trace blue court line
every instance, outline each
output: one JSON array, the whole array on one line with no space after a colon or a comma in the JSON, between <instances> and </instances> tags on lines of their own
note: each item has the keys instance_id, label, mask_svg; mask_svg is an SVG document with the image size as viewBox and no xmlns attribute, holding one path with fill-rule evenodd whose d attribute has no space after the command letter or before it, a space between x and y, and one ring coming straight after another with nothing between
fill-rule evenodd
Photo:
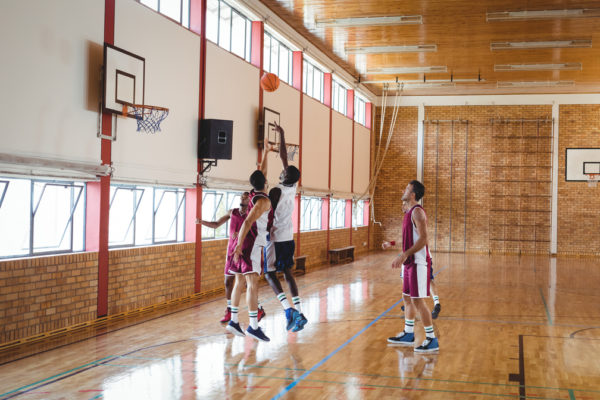
<instances>
[{"instance_id":1,"label":"blue court line","mask_svg":"<svg viewBox=\"0 0 600 400\"><path fill-rule=\"evenodd\" d=\"M102 395L104 394L99 394L95 396L88 400L93 400L98 399L104 396Z\"/></svg>"},{"instance_id":2,"label":"blue court line","mask_svg":"<svg viewBox=\"0 0 600 400\"><path fill-rule=\"evenodd\" d=\"M111 355L77 367L72 369L50 377L36 382L5 393L0 394L0 398L23 390L31 387L45 382L62 376L73 372L83 368L97 364L114 356Z\"/></svg>"},{"instance_id":3,"label":"blue court line","mask_svg":"<svg viewBox=\"0 0 600 400\"><path fill-rule=\"evenodd\" d=\"M274 400L281 398L283 396L305 378L331 358L355 339L359 336L376 322L384 316L389 312L395 307L403 301L403 299L400 299L385 311L363 328L357 333L336 349L325 357L311 368L283 389L283 390L271 399Z\"/></svg>"},{"instance_id":4,"label":"blue court line","mask_svg":"<svg viewBox=\"0 0 600 400\"><path fill-rule=\"evenodd\" d=\"M541 288L539 288L539 291L544 305L548 321L550 326L554 325L553 324L553 323L548 307L544 296Z\"/></svg>"}]
</instances>

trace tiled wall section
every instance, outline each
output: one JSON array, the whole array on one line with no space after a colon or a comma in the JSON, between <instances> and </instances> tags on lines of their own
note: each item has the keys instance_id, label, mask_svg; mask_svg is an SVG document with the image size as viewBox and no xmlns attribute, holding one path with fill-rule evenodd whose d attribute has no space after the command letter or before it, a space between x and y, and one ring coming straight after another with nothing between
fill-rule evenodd
<instances>
[{"instance_id":1,"label":"tiled wall section","mask_svg":"<svg viewBox=\"0 0 600 400\"><path fill-rule=\"evenodd\" d=\"M600 105L561 105L559 119L559 145L558 198L558 233L557 250L559 254L586 255L600 255L600 238L598 234L600 225L600 185L594 188L588 187L586 182L565 182L565 148L600 148Z\"/></svg>"},{"instance_id":2,"label":"tiled wall section","mask_svg":"<svg viewBox=\"0 0 600 400\"><path fill-rule=\"evenodd\" d=\"M180 244L144 247L110 251L109 258L109 288L108 292L109 306L109 314L113 314L136 309L147 306L190 295L194 293L194 273L195 243L184 243Z\"/></svg>"},{"instance_id":3,"label":"tiled wall section","mask_svg":"<svg viewBox=\"0 0 600 400\"><path fill-rule=\"evenodd\" d=\"M97 295L97 275L98 253L83 253L46 257L41 257L4 261L0 261L0 322L0 343L7 342L62 328L96 319Z\"/></svg>"}]
</instances>

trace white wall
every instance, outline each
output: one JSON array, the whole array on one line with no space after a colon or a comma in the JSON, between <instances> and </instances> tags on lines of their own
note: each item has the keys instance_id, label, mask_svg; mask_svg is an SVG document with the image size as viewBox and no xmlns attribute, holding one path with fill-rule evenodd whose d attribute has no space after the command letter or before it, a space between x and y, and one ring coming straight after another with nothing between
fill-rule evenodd
<instances>
[{"instance_id":1,"label":"white wall","mask_svg":"<svg viewBox=\"0 0 600 400\"><path fill-rule=\"evenodd\" d=\"M303 94L303 141L302 146L303 154L302 177L302 185L304 189L319 191L328 192L329 187L329 115L330 111L328 107L309 96Z\"/></svg>"},{"instance_id":2,"label":"white wall","mask_svg":"<svg viewBox=\"0 0 600 400\"><path fill-rule=\"evenodd\" d=\"M152 182L160 184L172 184L193 185L196 180L199 89L200 41L198 36L133 0L120 0L116 2L115 19L115 46L119 47L145 58L145 104L170 108L169 116L161 123L161 131L154 134L136 132L137 122L130 118L119 118L117 124L117 140L112 147L112 158L115 171L112 178L119 181Z\"/></svg>"},{"instance_id":3,"label":"white wall","mask_svg":"<svg viewBox=\"0 0 600 400\"><path fill-rule=\"evenodd\" d=\"M352 125L354 122L349 118L335 111L332 114L332 130L331 189L335 192L344 197L351 193L352 175Z\"/></svg>"},{"instance_id":4,"label":"white wall","mask_svg":"<svg viewBox=\"0 0 600 400\"><path fill-rule=\"evenodd\" d=\"M371 139L370 130L358 123L355 123L354 154L354 175L353 190L355 194L362 195L367 190L370 176L370 147Z\"/></svg>"},{"instance_id":5,"label":"white wall","mask_svg":"<svg viewBox=\"0 0 600 400\"><path fill-rule=\"evenodd\" d=\"M257 157L257 133L258 111L259 69L210 42L207 45L206 88L206 99L205 112L206 118L233 120L233 139L232 160L219 160L217 167L208 172L209 186L245 189L249 188L248 177L256 169Z\"/></svg>"},{"instance_id":6,"label":"white wall","mask_svg":"<svg viewBox=\"0 0 600 400\"><path fill-rule=\"evenodd\" d=\"M0 152L69 161L85 162L95 165L100 165L100 140L97 136L99 90L101 73L100 68L104 27L104 2L63 0L43 1L21 0L2 0L0 16L0 53L2 57L2 72L0 76L0 106L2 118L0 132Z\"/></svg>"}]
</instances>

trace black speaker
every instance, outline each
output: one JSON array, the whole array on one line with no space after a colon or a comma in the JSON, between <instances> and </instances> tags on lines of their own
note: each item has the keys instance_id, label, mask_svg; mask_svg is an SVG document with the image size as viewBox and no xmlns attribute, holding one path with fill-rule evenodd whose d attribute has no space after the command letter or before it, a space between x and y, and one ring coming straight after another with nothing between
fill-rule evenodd
<instances>
[{"instance_id":1,"label":"black speaker","mask_svg":"<svg viewBox=\"0 0 600 400\"><path fill-rule=\"evenodd\" d=\"M198 144L198 159L221 159L232 160L233 121L229 120L205 119L200 121Z\"/></svg>"}]
</instances>

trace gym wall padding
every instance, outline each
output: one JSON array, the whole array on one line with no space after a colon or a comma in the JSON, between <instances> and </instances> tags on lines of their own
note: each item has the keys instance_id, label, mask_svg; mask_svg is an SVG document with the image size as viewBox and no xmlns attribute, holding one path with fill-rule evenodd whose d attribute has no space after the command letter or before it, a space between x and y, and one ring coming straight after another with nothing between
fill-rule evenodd
<instances>
[{"instance_id":1,"label":"gym wall padding","mask_svg":"<svg viewBox=\"0 0 600 400\"><path fill-rule=\"evenodd\" d=\"M11 0L2 2L2 11L0 15L0 53L2 57L2 72L0 80L2 126L0 152L23 156L27 156L100 165L100 140L96 136L97 130L102 48L104 30L104 1L83 2L64 0L47 1ZM21 165L24 174L31 168Z\"/></svg>"},{"instance_id":2,"label":"gym wall padding","mask_svg":"<svg viewBox=\"0 0 600 400\"><path fill-rule=\"evenodd\" d=\"M218 165L208 172L208 185L213 188L218 187L233 189L245 190L249 188L248 177L256 167L257 159L257 129L258 115L259 69L225 50L208 41L207 46L206 84L205 99L206 97L205 112L206 118L233 120L233 139L232 160L219 160Z\"/></svg>"},{"instance_id":3,"label":"gym wall padding","mask_svg":"<svg viewBox=\"0 0 600 400\"><path fill-rule=\"evenodd\" d=\"M328 192L329 178L329 108L323 104L309 96L303 94L303 125L302 150L303 154L302 175L302 187L307 190L313 192L326 194Z\"/></svg>"},{"instance_id":4,"label":"gym wall padding","mask_svg":"<svg viewBox=\"0 0 600 400\"><path fill-rule=\"evenodd\" d=\"M353 192L358 195L362 195L369 185L370 171L370 142L371 144L370 130L366 128L362 125L355 122L354 147L354 171Z\"/></svg>"},{"instance_id":5,"label":"gym wall padding","mask_svg":"<svg viewBox=\"0 0 600 400\"><path fill-rule=\"evenodd\" d=\"M195 34L165 18L161 15L134 1L116 1L115 20L115 46L119 47L145 58L145 104L170 108L169 116L161 123L161 131L151 134L143 132L136 132L137 122L130 118L119 118L117 122L117 141L113 143L112 158L115 169L113 176L114 181L148 182L160 184L178 184L190 186L196 182L197 158L197 133L198 129L200 44L200 38Z\"/></svg>"},{"instance_id":6,"label":"gym wall padding","mask_svg":"<svg viewBox=\"0 0 600 400\"><path fill-rule=\"evenodd\" d=\"M331 186L332 191L339 197L350 197L351 190L352 170L352 125L353 121L335 110L332 114L332 131Z\"/></svg>"}]
</instances>

